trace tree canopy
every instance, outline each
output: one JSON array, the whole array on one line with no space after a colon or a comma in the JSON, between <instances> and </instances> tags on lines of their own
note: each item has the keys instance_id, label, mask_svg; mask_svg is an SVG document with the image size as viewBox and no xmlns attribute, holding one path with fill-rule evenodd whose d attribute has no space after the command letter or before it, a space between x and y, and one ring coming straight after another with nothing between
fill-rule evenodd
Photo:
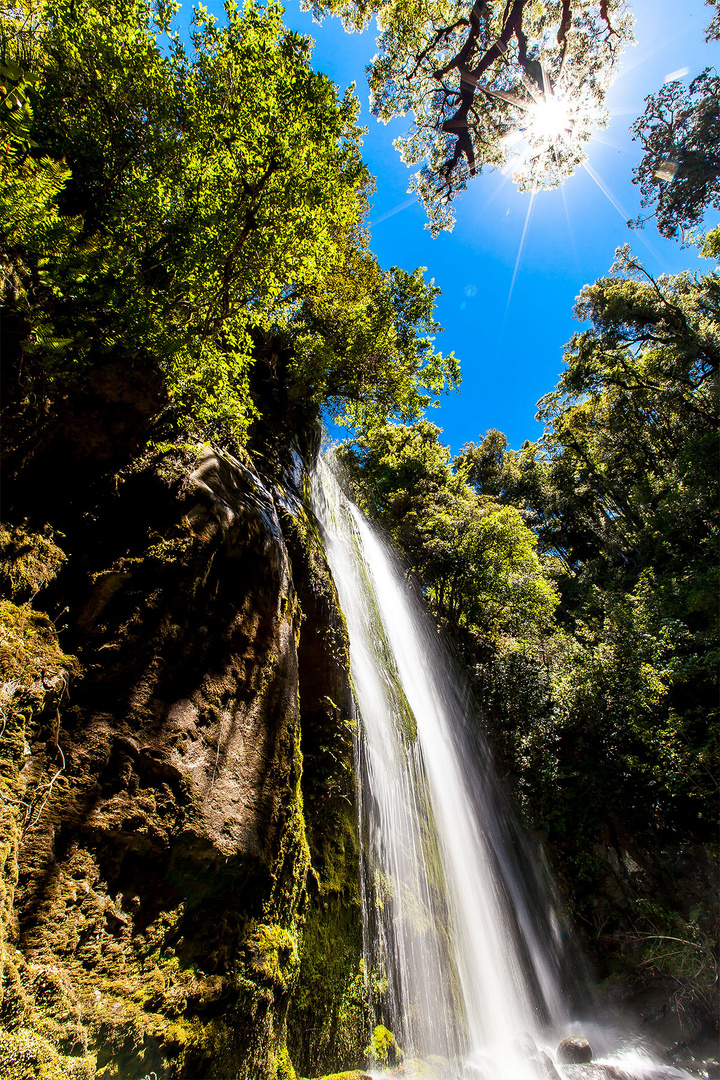
<instances>
[{"instance_id":1,"label":"tree canopy","mask_svg":"<svg viewBox=\"0 0 720 1080\"><path fill-rule=\"evenodd\" d=\"M633 136L643 147L643 157L634 171L633 181L640 186L642 207L654 207L651 215L662 235L669 238L694 239L692 231L700 227L708 208L720 208L720 156L717 149L720 136L720 79L713 68L708 67L686 87L678 80L669 81L655 94L645 98L646 110L632 126ZM705 34L707 42L720 40L720 8L717 0L705 0L715 12ZM720 243L720 229L715 228L705 240L704 255L716 257ZM629 225L641 228L648 218L640 216Z\"/></svg>"},{"instance_id":2,"label":"tree canopy","mask_svg":"<svg viewBox=\"0 0 720 1080\"><path fill-rule=\"evenodd\" d=\"M624 46L632 39L632 21L622 0L542 0L478 0L472 6L465 0L424 0L411 4L404 0L318 0L307 5L318 15L330 12L341 16L347 29L362 29L374 13L379 26L378 52L369 70L373 112L384 122L412 112L412 131L395 142L405 163L422 166L411 184L424 202L433 232L452 226L451 201L483 167L512 164L519 189L531 191L558 186L584 159L583 145L598 125L605 122L604 99Z\"/></svg>"},{"instance_id":3,"label":"tree canopy","mask_svg":"<svg viewBox=\"0 0 720 1080\"><path fill-rule=\"evenodd\" d=\"M452 468L449 451L439 441L440 429L426 420L410 426L387 423L374 426L369 432L344 448L341 456L367 510L385 525L423 584L428 601L441 622L452 630L475 635L487 647L495 647L502 638L518 641L537 641L551 621L557 598L536 550L537 540L514 507L500 505L484 495L478 495L466 481L465 471Z\"/></svg>"},{"instance_id":4,"label":"tree canopy","mask_svg":"<svg viewBox=\"0 0 720 1080\"><path fill-rule=\"evenodd\" d=\"M455 358L444 359L432 349L434 288L418 272L382 271L368 248L364 222L372 180L361 158L356 99L311 68L309 41L283 28L280 6L248 3L242 12L229 0L223 26L199 6L192 21L190 50L169 30L173 6L137 0L60 0L56 4L27 0L0 24L0 57L6 93L0 211L4 264L3 299L14 316L22 356L37 358L46 384L67 386L120 353L156 367L165 381L175 415L201 433L244 439L255 410L248 387L257 342L274 336L291 343L293 391L320 406L330 400L357 422L370 415L416 417L431 398L460 379Z\"/></svg>"},{"instance_id":5,"label":"tree canopy","mask_svg":"<svg viewBox=\"0 0 720 1080\"><path fill-rule=\"evenodd\" d=\"M720 360L720 280L716 273L652 279L626 249L620 250L613 274L582 290L575 313L591 325L572 339L565 352L566 367L556 389L541 400L539 416L547 426L541 443L510 451L502 433L490 431L479 444L465 447L455 464L482 495L519 508L538 536L541 549L558 558L559 634L550 647L549 728L538 718L524 720L536 750L546 741L547 767L552 767L560 733L572 755L600 739L620 771L636 785L636 794L623 794L625 807L653 804L658 824L712 818L712 766L716 725L717 596L720 537L718 474L718 364Z\"/></svg>"},{"instance_id":6,"label":"tree canopy","mask_svg":"<svg viewBox=\"0 0 720 1080\"><path fill-rule=\"evenodd\" d=\"M633 126L633 136L643 147L643 157L634 171L634 182L640 186L643 207L654 207L652 215L662 236L673 238L685 238L690 230L700 225L708 208L720 208L720 76L709 67L693 80L687 88L679 80L666 83L656 94L646 97L646 110ZM640 217L634 224L643 224Z\"/></svg>"}]
</instances>

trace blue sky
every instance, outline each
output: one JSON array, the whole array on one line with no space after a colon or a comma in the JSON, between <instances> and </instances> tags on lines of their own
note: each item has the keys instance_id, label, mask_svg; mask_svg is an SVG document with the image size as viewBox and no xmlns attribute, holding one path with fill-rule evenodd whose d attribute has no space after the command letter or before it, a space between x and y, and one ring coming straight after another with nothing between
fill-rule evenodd
<instances>
[{"instance_id":1,"label":"blue sky","mask_svg":"<svg viewBox=\"0 0 720 1080\"><path fill-rule=\"evenodd\" d=\"M612 121L590 144L589 166L613 200L583 168L558 190L537 195L525 230L530 196L516 192L510 179L490 170L472 182L456 206L457 221L453 232L431 238L422 207L406 193L411 173L402 163L391 141L408 126L402 119L383 126L369 114L365 67L375 53L375 29L360 35L347 35L336 18L317 25L295 0L288 0L285 19L289 27L315 38L314 64L343 88L355 81L362 106L361 122L368 127L363 154L378 183L370 219L373 250L383 266L399 265L408 270L424 265L441 289L437 312L445 331L437 342L444 352L454 351L461 361L463 377L460 393L443 398L440 408L431 410L429 417L443 429L443 439L456 452L465 441L476 440L491 426L502 429L514 447L541 434L541 426L534 420L538 398L553 388L562 369L563 346L579 326L572 315L575 298L583 286L608 272L617 246L629 242L653 275L709 267L693 250L662 239L650 223L641 231L628 230L626 220L639 214L638 188L632 184L632 170L641 155L629 135L630 124L643 112L645 95L657 91L669 74L688 68L685 82L720 59L718 45L705 45L705 28L713 12L700 0L632 0L637 44L626 52L620 75L608 95ZM220 15L220 2L206 4Z\"/></svg>"}]
</instances>

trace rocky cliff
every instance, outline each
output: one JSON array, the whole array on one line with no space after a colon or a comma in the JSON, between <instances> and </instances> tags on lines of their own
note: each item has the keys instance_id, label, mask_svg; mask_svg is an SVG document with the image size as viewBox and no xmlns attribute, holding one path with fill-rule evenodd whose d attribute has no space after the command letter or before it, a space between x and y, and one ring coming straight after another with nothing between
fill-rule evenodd
<instances>
[{"instance_id":1,"label":"rocky cliff","mask_svg":"<svg viewBox=\"0 0 720 1080\"><path fill-rule=\"evenodd\" d=\"M297 453L265 472L218 449L176 442L102 455L108 408L121 421L128 403L103 385L105 410L87 406L14 471L9 488L10 513L2 533L2 740L0 871L2 978L0 1073L11 1078L107 1077L282 1078L325 1068L327 1061L357 1063L366 1029L360 961L351 712L345 630L304 493L306 469Z\"/></svg>"}]
</instances>

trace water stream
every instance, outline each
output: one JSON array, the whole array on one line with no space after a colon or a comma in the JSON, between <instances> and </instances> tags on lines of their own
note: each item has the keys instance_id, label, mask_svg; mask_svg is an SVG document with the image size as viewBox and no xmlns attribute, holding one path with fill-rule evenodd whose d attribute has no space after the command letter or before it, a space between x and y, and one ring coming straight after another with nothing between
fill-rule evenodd
<instances>
[{"instance_id":1,"label":"water stream","mask_svg":"<svg viewBox=\"0 0 720 1080\"><path fill-rule=\"evenodd\" d=\"M485 1080L538 1080L537 1063L529 1061L528 1045L552 1047L571 1030L574 1017L593 1004L570 935L542 855L517 827L463 684L431 620L425 614L391 548L342 492L327 463L319 464L313 500L349 633L352 682L358 712L357 765L359 778L363 864L365 966L379 1021L392 1031L407 1060L421 1058L437 1077L481 1077Z\"/></svg>"}]
</instances>

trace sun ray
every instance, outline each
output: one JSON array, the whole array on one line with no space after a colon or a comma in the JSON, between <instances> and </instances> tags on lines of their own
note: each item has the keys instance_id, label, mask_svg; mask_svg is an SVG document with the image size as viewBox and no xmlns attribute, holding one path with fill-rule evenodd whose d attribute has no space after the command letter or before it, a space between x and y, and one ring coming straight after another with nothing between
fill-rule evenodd
<instances>
[{"instance_id":1,"label":"sun ray","mask_svg":"<svg viewBox=\"0 0 720 1080\"><path fill-rule=\"evenodd\" d=\"M560 190L562 198L564 210L568 228L568 233L570 240L571 248L575 264L579 273L579 266L576 246L565 191L565 186L560 184Z\"/></svg>"},{"instance_id":2,"label":"sun ray","mask_svg":"<svg viewBox=\"0 0 720 1080\"><path fill-rule=\"evenodd\" d=\"M505 189L506 189L510 181L508 176L501 169L500 172L501 180L480 207L478 211L484 212L498 195Z\"/></svg>"},{"instance_id":3,"label":"sun ray","mask_svg":"<svg viewBox=\"0 0 720 1080\"><path fill-rule=\"evenodd\" d=\"M633 158L637 157L637 151L633 152L620 144L598 133L593 136L593 141L602 144L602 145Z\"/></svg>"},{"instance_id":4,"label":"sun ray","mask_svg":"<svg viewBox=\"0 0 720 1080\"><path fill-rule=\"evenodd\" d=\"M647 62L664 49L672 42L677 39L674 37L668 36L654 46L635 56L631 59L628 53L625 54L624 61L617 75L617 80L622 78L643 64Z\"/></svg>"},{"instance_id":5,"label":"sun ray","mask_svg":"<svg viewBox=\"0 0 720 1080\"><path fill-rule=\"evenodd\" d=\"M607 185L590 163L587 161L583 163L583 167L612 205L627 224L630 216L617 198L614 195ZM665 272L667 269L665 261L653 248L646 239L641 230L637 230L636 234L638 238Z\"/></svg>"},{"instance_id":6,"label":"sun ray","mask_svg":"<svg viewBox=\"0 0 720 1080\"><path fill-rule=\"evenodd\" d=\"M626 223L629 219L629 214L615 196L588 160L582 164L584 168L598 187L621 216Z\"/></svg>"},{"instance_id":7,"label":"sun ray","mask_svg":"<svg viewBox=\"0 0 720 1080\"><path fill-rule=\"evenodd\" d=\"M417 198L414 194L412 197L397 205L384 213L377 219L368 224L371 228L383 222L398 213L406 209L417 202Z\"/></svg>"},{"instance_id":8,"label":"sun ray","mask_svg":"<svg viewBox=\"0 0 720 1080\"><path fill-rule=\"evenodd\" d=\"M519 247L506 304L505 315L507 315L509 308L514 287L518 273L523 250L533 207L535 197L535 193L531 193L529 203Z\"/></svg>"}]
</instances>

